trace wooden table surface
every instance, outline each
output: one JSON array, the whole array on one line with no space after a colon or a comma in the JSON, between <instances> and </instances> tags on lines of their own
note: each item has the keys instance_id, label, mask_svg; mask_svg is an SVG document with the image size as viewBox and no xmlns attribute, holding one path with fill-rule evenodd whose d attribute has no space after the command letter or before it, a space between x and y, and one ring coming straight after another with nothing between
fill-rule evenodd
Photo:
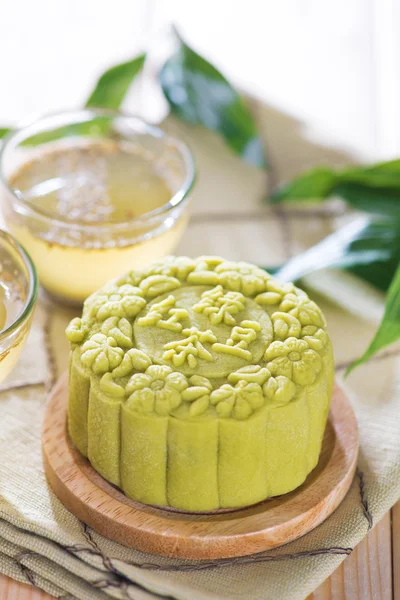
<instances>
[{"instance_id":1,"label":"wooden table surface","mask_svg":"<svg viewBox=\"0 0 400 600\"><path fill-rule=\"evenodd\" d=\"M307 600L400 600L400 501L393 508L357 547L352 553L338 568ZM53 597L29 585L22 584L6 577L0 575L0 600L52 600Z\"/></svg>"}]
</instances>

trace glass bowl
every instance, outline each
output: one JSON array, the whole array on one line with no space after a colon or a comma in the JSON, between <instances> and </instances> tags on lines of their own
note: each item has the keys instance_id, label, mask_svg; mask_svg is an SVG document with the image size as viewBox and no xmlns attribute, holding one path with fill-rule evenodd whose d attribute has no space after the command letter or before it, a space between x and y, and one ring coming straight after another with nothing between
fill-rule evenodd
<instances>
[{"instance_id":1,"label":"glass bowl","mask_svg":"<svg viewBox=\"0 0 400 600\"><path fill-rule=\"evenodd\" d=\"M6 378L15 366L26 341L30 329L35 303L37 298L38 286L36 271L33 262L22 246L9 234L0 230L0 290L1 294L0 305L1 318L0 343L0 383Z\"/></svg>"},{"instance_id":2,"label":"glass bowl","mask_svg":"<svg viewBox=\"0 0 400 600\"><path fill-rule=\"evenodd\" d=\"M0 172L5 220L8 228L29 252L36 266L41 284L54 297L70 304L81 304L84 299L111 279L134 268L141 268L173 251L186 227L189 216L190 193L195 179L194 159L186 144L145 123L141 119L117 112L99 109L85 109L78 111L49 115L13 132L6 137L0 153ZM129 145L130 151L145 158L157 174L161 173L170 194L161 206L134 215L136 198L132 193L131 210L125 212L128 216L115 222L91 222L86 215L90 194L77 191L75 200L78 217L74 217L71 211L66 215L47 210L43 204L31 201L31 192L15 186L16 174L33 164L42 165L50 153L84 149L88 147L98 148L100 144ZM56 190L58 177L49 180ZM63 192L68 192L68 185L64 184ZM39 178L37 188L44 185ZM130 173L131 166L122 172Z\"/></svg>"}]
</instances>

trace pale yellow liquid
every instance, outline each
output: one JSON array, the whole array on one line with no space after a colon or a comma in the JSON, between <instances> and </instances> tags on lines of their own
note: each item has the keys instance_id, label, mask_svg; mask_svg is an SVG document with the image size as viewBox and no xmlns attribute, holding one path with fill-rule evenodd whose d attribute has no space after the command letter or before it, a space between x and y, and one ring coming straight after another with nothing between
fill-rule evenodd
<instances>
[{"instance_id":1,"label":"pale yellow liquid","mask_svg":"<svg viewBox=\"0 0 400 600\"><path fill-rule=\"evenodd\" d=\"M145 225L142 232L136 229L122 234L110 234L104 242L104 226L126 223L168 203L173 195L162 174L156 171L153 160L128 144L106 143L54 151L25 165L12 176L11 184L27 200L54 217L80 224L99 224L99 239L97 244L92 238L87 243L82 236L76 239L56 226L43 233L20 221L8 224L12 232L28 251L36 265L41 283L53 296L75 303L81 302L110 279L134 268L141 268L156 259L171 253L178 242L186 225L188 216L186 210L175 220L166 217L165 225L153 232Z\"/></svg>"},{"instance_id":2,"label":"pale yellow liquid","mask_svg":"<svg viewBox=\"0 0 400 600\"><path fill-rule=\"evenodd\" d=\"M12 274L5 272L1 268L0 275L0 333L14 322L23 309L25 299L22 291L17 283L13 281ZM10 341L7 337L0 341L0 384L7 377L14 368L18 360L24 346L29 331L30 319L24 323Z\"/></svg>"},{"instance_id":3,"label":"pale yellow liquid","mask_svg":"<svg viewBox=\"0 0 400 600\"><path fill-rule=\"evenodd\" d=\"M7 319L7 318L6 295L7 291L5 287L1 285L0 286L0 332L5 328Z\"/></svg>"}]
</instances>

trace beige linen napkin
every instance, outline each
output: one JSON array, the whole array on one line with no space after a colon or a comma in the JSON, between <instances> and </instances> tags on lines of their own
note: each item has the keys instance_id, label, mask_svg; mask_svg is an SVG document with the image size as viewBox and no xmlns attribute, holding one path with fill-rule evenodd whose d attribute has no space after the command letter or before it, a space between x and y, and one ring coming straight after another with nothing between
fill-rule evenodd
<instances>
[{"instance_id":1,"label":"beige linen napkin","mask_svg":"<svg viewBox=\"0 0 400 600\"><path fill-rule=\"evenodd\" d=\"M400 348L393 347L354 372L344 383L357 415L360 431L360 455L357 475L345 500L331 517L307 536L278 549L242 559L222 561L215 564L166 559L123 547L97 534L68 512L49 489L43 471L40 442L41 423L48 389L67 364L67 345L62 331L75 312L52 304L42 297L38 305L30 337L18 367L0 392L0 571L22 581L29 582L64 600L173 598L179 600L292 600L304 598L332 572L400 496ZM196 193L193 220L178 250L184 254L221 254L233 260L249 260L262 265L280 264L295 252L325 236L335 225L335 218L324 212L313 212L310 220L294 210L283 212L260 207L260 195L265 181L262 173L245 165L225 151L219 140L202 132L194 132L192 141L199 163L200 179ZM336 292L339 279L347 291L340 296L350 310L317 296L327 318L334 345L338 379L341 384L345 367L363 351L373 334L383 299L371 293L371 309L365 299L365 289L336 273L332 281L325 273L307 280L309 284L327 294ZM357 306L362 306L362 316L352 314Z\"/></svg>"}]
</instances>

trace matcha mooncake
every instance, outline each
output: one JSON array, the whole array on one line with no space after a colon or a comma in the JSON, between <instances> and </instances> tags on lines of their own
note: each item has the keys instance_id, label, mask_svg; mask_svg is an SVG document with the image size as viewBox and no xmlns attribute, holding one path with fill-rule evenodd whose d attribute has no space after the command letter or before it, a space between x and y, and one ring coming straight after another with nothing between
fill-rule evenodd
<instances>
[{"instance_id":1,"label":"matcha mooncake","mask_svg":"<svg viewBox=\"0 0 400 600\"><path fill-rule=\"evenodd\" d=\"M331 344L322 312L306 294L292 284L282 284L264 271L250 264L206 256L197 258L169 257L154 263L145 270L131 272L105 286L85 301L82 317L73 319L67 329L71 350L69 385L69 433L74 444L104 478L122 489L127 496L142 503L172 507L188 511L207 511L251 505L272 496L284 494L300 486L318 461L332 392L334 370Z\"/></svg>"}]
</instances>

